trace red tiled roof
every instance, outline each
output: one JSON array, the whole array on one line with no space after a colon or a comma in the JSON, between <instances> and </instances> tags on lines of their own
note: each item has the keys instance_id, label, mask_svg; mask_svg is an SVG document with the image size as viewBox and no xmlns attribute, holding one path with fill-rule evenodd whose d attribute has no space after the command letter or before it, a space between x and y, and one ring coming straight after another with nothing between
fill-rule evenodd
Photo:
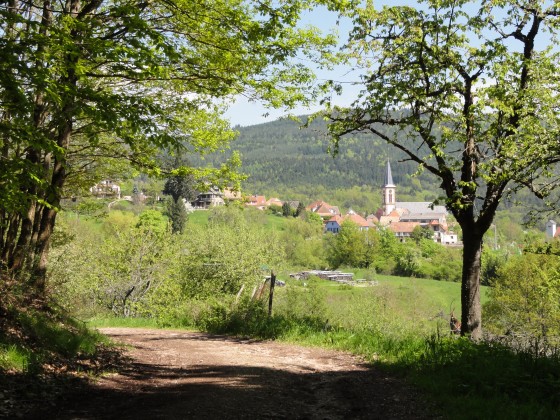
<instances>
[{"instance_id":1,"label":"red tiled roof","mask_svg":"<svg viewBox=\"0 0 560 420\"><path fill-rule=\"evenodd\" d=\"M344 220L340 215L336 215L332 217L326 222L337 222L340 226L343 222Z\"/></svg>"},{"instance_id":2,"label":"red tiled roof","mask_svg":"<svg viewBox=\"0 0 560 420\"><path fill-rule=\"evenodd\" d=\"M267 206L273 205L282 206L283 204L283 203L280 199L276 198L271 198L265 202Z\"/></svg>"},{"instance_id":3,"label":"red tiled roof","mask_svg":"<svg viewBox=\"0 0 560 420\"><path fill-rule=\"evenodd\" d=\"M394 222L387 226L394 232L397 233L399 232L404 233L412 233L415 227L421 225L417 222Z\"/></svg>"},{"instance_id":4,"label":"red tiled roof","mask_svg":"<svg viewBox=\"0 0 560 420\"><path fill-rule=\"evenodd\" d=\"M348 214L344 216L344 220L350 220L358 225L358 226L363 227L369 227L370 223L360 215L353 213L355 214Z\"/></svg>"},{"instance_id":5,"label":"red tiled roof","mask_svg":"<svg viewBox=\"0 0 560 420\"><path fill-rule=\"evenodd\" d=\"M316 213L323 217L340 214L338 207L329 205L329 204L323 201L316 201L306 207L306 210Z\"/></svg>"},{"instance_id":6,"label":"red tiled roof","mask_svg":"<svg viewBox=\"0 0 560 420\"><path fill-rule=\"evenodd\" d=\"M265 205L266 203L266 201L265 196L260 196L255 195L248 197L248 205L253 205L258 206Z\"/></svg>"}]
</instances>

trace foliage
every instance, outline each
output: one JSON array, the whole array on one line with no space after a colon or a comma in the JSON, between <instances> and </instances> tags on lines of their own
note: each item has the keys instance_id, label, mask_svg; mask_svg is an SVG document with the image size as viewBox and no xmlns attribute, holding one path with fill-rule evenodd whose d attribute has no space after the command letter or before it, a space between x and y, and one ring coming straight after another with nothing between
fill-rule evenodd
<instances>
[{"instance_id":1,"label":"foliage","mask_svg":"<svg viewBox=\"0 0 560 420\"><path fill-rule=\"evenodd\" d=\"M83 314L94 313L100 310L109 311L119 316L135 316L139 306L151 292L161 286L171 274L174 267L172 258L175 252L173 239L161 224L161 219L155 219L155 223L150 225L146 222L154 220L147 218L133 227L115 230L101 241L101 245L93 246L91 241L98 242L99 238L84 237L57 251L64 253L66 257L73 255L72 259L54 261L50 275L51 281L60 289L59 293L68 308L77 310ZM149 210L149 215L159 214Z\"/></svg>"},{"instance_id":2,"label":"foliage","mask_svg":"<svg viewBox=\"0 0 560 420\"><path fill-rule=\"evenodd\" d=\"M358 268L370 268L379 273L432 279L457 282L461 280L461 259L460 250L436 243L431 239L421 238L419 242L411 241L400 243L392 232L388 229L360 231L355 224L347 223L336 236L328 234L324 239L324 251L330 267L335 268L342 266Z\"/></svg>"},{"instance_id":3,"label":"foliage","mask_svg":"<svg viewBox=\"0 0 560 420\"><path fill-rule=\"evenodd\" d=\"M300 218L286 219L286 223L280 237L281 242L284 247L287 262L292 266L297 267L303 267L307 269L321 269L327 266L325 259L325 252L323 246L323 236L322 223L318 223Z\"/></svg>"},{"instance_id":4,"label":"foliage","mask_svg":"<svg viewBox=\"0 0 560 420\"><path fill-rule=\"evenodd\" d=\"M506 263L508 259L508 255L504 251L498 250L492 250L487 247L486 246L483 250L482 266L481 275L481 284L486 285L493 285L498 278L500 271Z\"/></svg>"},{"instance_id":5,"label":"foliage","mask_svg":"<svg viewBox=\"0 0 560 420\"><path fill-rule=\"evenodd\" d=\"M157 210L148 209L145 210L139 215L138 220L136 227L144 231L148 231L160 236L162 234L167 230L167 221L163 214Z\"/></svg>"},{"instance_id":6,"label":"foliage","mask_svg":"<svg viewBox=\"0 0 560 420\"><path fill-rule=\"evenodd\" d=\"M322 229L323 223L321 217L317 214L313 212L304 212L303 214L303 218L309 222L321 227Z\"/></svg>"},{"instance_id":7,"label":"foliage","mask_svg":"<svg viewBox=\"0 0 560 420\"><path fill-rule=\"evenodd\" d=\"M244 284L249 289L267 274L264 268L277 269L283 265L284 255L276 234L269 232L265 233L261 227L252 225L243 218L243 212L235 208L224 208L217 211L225 216L225 220L215 219L209 219L209 225L205 228L194 228L190 231L188 236L182 238L181 273L183 280L183 291L189 298L206 298L204 297L236 294Z\"/></svg>"},{"instance_id":8,"label":"foliage","mask_svg":"<svg viewBox=\"0 0 560 420\"><path fill-rule=\"evenodd\" d=\"M408 246L403 248L403 252L396 256L396 261L395 274L403 276L412 276L419 271L420 267L420 252L417 248Z\"/></svg>"},{"instance_id":9,"label":"foliage","mask_svg":"<svg viewBox=\"0 0 560 420\"><path fill-rule=\"evenodd\" d=\"M445 203L462 229L463 243L462 333L481 339L481 311L479 295L482 239L492 223L498 207L511 193L525 188L540 198L547 198L559 184L558 171L560 144L557 139L560 123L556 107L556 98L560 88L554 76L560 57L554 48L538 49L536 41L543 33L554 34L558 28L556 5L552 2L514 1L454 1L424 0L417 6L388 6L376 10L370 0L360 7L342 9L341 14L351 19L354 26L341 52L345 62L360 72L359 92L350 108L331 106L331 91L342 91L341 84L334 81L327 82L326 111L322 114L330 120L329 127L336 151L346 134L366 132L406 154L408 160L417 163L419 171L427 171L437 177L443 191L440 201Z\"/></svg>"},{"instance_id":10,"label":"foliage","mask_svg":"<svg viewBox=\"0 0 560 420\"><path fill-rule=\"evenodd\" d=\"M282 206L282 214L285 218L286 217L294 216L294 213L291 207L288 202L284 202Z\"/></svg>"},{"instance_id":11,"label":"foliage","mask_svg":"<svg viewBox=\"0 0 560 420\"><path fill-rule=\"evenodd\" d=\"M53 259L49 277L53 289L67 308L84 316L110 312L118 316L149 316L159 320L163 324L177 323L190 324L198 317L187 309L195 300L202 301L211 297L219 299L235 296L242 286L248 291L273 269L280 269L285 262L284 250L276 233L265 231L265 227L247 222L245 211L234 207L212 209L207 226L195 225L190 226L188 235L173 235L169 232L164 217L156 210L146 210L137 218L123 218L122 212L111 212L99 232L80 230L80 234L69 235L71 239L53 249ZM75 220L75 225L62 224L72 233L87 221Z\"/></svg>"},{"instance_id":12,"label":"foliage","mask_svg":"<svg viewBox=\"0 0 560 420\"><path fill-rule=\"evenodd\" d=\"M283 211L283 208L280 206L272 204L266 209L267 213L275 215L282 215Z\"/></svg>"},{"instance_id":13,"label":"foliage","mask_svg":"<svg viewBox=\"0 0 560 420\"><path fill-rule=\"evenodd\" d=\"M360 230L359 226L350 220L347 220L342 223L339 234L334 235L328 234L326 238L326 247L327 259L331 267L336 269L342 265L357 267L363 267L368 265L366 258L367 245L364 232Z\"/></svg>"},{"instance_id":14,"label":"foliage","mask_svg":"<svg viewBox=\"0 0 560 420\"><path fill-rule=\"evenodd\" d=\"M310 6L308 2L264 1L257 2L180 0L172 2L140 3L127 0L82 2L75 0L61 3L45 1L30 4L17 1L0 4L0 104L0 150L3 164L0 168L0 258L2 269L29 279L28 286L34 289L38 299L44 298L49 244L62 198L76 194L65 189L91 183L91 176L125 171L109 171L125 162L156 176L190 176L209 183L238 185L241 178L236 171L240 164L239 154L233 153L227 161L217 166L162 168L157 159L162 154L201 154L225 149L235 134L222 118L225 103L236 93L262 99L274 106L291 106L306 99L301 90L311 85L312 75L308 69L289 60L297 54L308 56L334 42L334 36L320 37L317 30L296 27L302 11ZM71 183L72 176L85 181Z\"/></svg>"},{"instance_id":15,"label":"foliage","mask_svg":"<svg viewBox=\"0 0 560 420\"><path fill-rule=\"evenodd\" d=\"M195 181L192 175L188 176L174 176L167 179L164 186L163 190L163 194L170 195L175 202L183 198L189 201L195 200L196 196Z\"/></svg>"},{"instance_id":16,"label":"foliage","mask_svg":"<svg viewBox=\"0 0 560 420\"><path fill-rule=\"evenodd\" d=\"M547 255L526 254L513 257L499 271L490 293L490 301L485 308L488 326L496 333L520 337L527 343L533 342L535 346L542 346L546 351L551 345L557 348L560 344L560 262L556 256Z\"/></svg>"},{"instance_id":17,"label":"foliage","mask_svg":"<svg viewBox=\"0 0 560 420\"><path fill-rule=\"evenodd\" d=\"M319 287L318 282L319 279L311 277L306 282L304 287L292 286L288 286L284 298L284 302L279 303L280 308L279 312L283 314L288 318L292 320L302 319L308 322L315 323L322 326L327 319L327 308L325 299L326 295L325 290Z\"/></svg>"},{"instance_id":18,"label":"foliage","mask_svg":"<svg viewBox=\"0 0 560 420\"><path fill-rule=\"evenodd\" d=\"M185 204L182 198L176 200L172 197L166 201L167 208L166 213L170 220L171 224L172 233L182 233L184 229L187 220L188 214L185 207Z\"/></svg>"},{"instance_id":19,"label":"foliage","mask_svg":"<svg viewBox=\"0 0 560 420\"><path fill-rule=\"evenodd\" d=\"M411 234L411 239L412 239L419 244L422 239L430 239L433 237L433 233L432 229L428 226L424 226L418 225L413 230Z\"/></svg>"}]
</instances>

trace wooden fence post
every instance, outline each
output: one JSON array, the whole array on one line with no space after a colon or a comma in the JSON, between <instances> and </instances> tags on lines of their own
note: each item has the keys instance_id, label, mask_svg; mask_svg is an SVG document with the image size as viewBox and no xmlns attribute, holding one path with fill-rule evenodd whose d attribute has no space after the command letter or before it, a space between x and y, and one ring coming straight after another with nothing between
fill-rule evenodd
<instances>
[{"instance_id":1,"label":"wooden fence post","mask_svg":"<svg viewBox=\"0 0 560 420\"><path fill-rule=\"evenodd\" d=\"M274 289L275 285L276 277L273 271L271 271L270 291L269 294L269 304L268 317L271 317L272 313L273 299Z\"/></svg>"}]
</instances>

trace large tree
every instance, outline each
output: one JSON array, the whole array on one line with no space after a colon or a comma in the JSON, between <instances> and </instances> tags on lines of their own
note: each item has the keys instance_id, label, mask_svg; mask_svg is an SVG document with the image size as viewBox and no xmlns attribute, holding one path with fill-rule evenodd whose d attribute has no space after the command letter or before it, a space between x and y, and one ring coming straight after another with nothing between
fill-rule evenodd
<instances>
[{"instance_id":1,"label":"large tree","mask_svg":"<svg viewBox=\"0 0 560 420\"><path fill-rule=\"evenodd\" d=\"M368 132L399 149L410 160L439 178L444 193L441 198L462 228L464 249L461 296L462 310L462 333L481 338L480 274L483 235L491 225L500 201L521 188L527 188L538 197L546 199L558 184L560 153L560 119L558 106L560 61L556 41L560 11L556 2L536 0L495 0L477 1L455 0L421 0L416 7L396 6L376 10L370 2L345 14L353 20L353 28L342 53L360 74L360 93L350 107L328 107L326 114L330 119L329 131L337 142L345 135L357 132Z\"/></svg>"},{"instance_id":2,"label":"large tree","mask_svg":"<svg viewBox=\"0 0 560 420\"><path fill-rule=\"evenodd\" d=\"M156 175L162 173L155 157L161 151L188 153L223 148L234 135L221 118L222 109L215 99L241 94L272 101L274 105L291 104L303 98L290 83L297 82L304 87L311 79L310 73L302 66L286 63L304 46L319 45L323 42L314 30L295 28L301 11L307 6L306 1L181 0L159 1L123 0L68 0L63 2L7 0L0 3L0 190L0 269L11 276L28 282L27 286L37 298L44 294L48 248L57 213L72 175L87 173L104 159L125 159ZM178 168L171 175L192 175L214 183L217 178L233 178L231 169L240 162L235 158L227 165L213 169Z\"/></svg>"}]
</instances>

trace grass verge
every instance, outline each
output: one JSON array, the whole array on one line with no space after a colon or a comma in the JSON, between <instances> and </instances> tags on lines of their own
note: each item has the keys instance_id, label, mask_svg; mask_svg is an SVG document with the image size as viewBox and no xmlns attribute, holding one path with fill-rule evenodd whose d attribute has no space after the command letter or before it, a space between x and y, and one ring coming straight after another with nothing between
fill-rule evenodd
<instances>
[{"instance_id":1,"label":"grass verge","mask_svg":"<svg viewBox=\"0 0 560 420\"><path fill-rule=\"evenodd\" d=\"M119 349L104 336L96 331L89 328L82 322L71 317L63 310L52 304L25 303L12 296L9 306L0 301L0 418L34 418L43 410L55 409L58 403L77 388L87 383L90 377L114 370L124 362Z\"/></svg>"}]
</instances>

